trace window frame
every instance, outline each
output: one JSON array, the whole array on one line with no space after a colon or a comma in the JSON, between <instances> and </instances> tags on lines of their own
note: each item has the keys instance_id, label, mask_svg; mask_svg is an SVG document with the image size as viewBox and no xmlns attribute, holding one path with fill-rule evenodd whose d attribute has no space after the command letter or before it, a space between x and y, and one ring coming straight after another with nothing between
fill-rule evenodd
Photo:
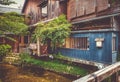
<instances>
[{"instance_id":1,"label":"window frame","mask_svg":"<svg viewBox=\"0 0 120 82\"><path fill-rule=\"evenodd\" d=\"M69 40L70 42L69 42L70 44L69 44L70 46L68 48L70 48L70 49L89 50L89 46L90 46L89 38L88 37L70 37L70 39ZM82 44L81 46L80 44ZM67 48L67 47L66 48Z\"/></svg>"}]
</instances>

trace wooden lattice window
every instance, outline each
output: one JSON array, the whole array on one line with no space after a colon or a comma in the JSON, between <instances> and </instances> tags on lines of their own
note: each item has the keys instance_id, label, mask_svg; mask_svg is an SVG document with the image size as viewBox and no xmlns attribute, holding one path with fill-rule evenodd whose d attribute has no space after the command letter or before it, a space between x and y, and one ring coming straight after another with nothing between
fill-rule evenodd
<instances>
[{"instance_id":1,"label":"wooden lattice window","mask_svg":"<svg viewBox=\"0 0 120 82\"><path fill-rule=\"evenodd\" d=\"M42 17L48 16L47 15L47 5L43 7L42 7L41 11L42 9Z\"/></svg>"},{"instance_id":2,"label":"wooden lattice window","mask_svg":"<svg viewBox=\"0 0 120 82\"><path fill-rule=\"evenodd\" d=\"M76 37L74 38L70 38L70 48L73 48L83 50L88 50L89 48L89 42L88 37Z\"/></svg>"},{"instance_id":3,"label":"wooden lattice window","mask_svg":"<svg viewBox=\"0 0 120 82\"><path fill-rule=\"evenodd\" d=\"M28 44L29 42L29 36L20 36L19 39L19 43L22 44Z\"/></svg>"}]
</instances>

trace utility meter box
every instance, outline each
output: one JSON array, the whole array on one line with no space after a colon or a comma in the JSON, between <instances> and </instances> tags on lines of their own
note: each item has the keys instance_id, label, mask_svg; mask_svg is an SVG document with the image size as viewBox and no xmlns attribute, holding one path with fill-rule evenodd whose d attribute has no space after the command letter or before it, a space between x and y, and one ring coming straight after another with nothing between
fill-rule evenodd
<instances>
[{"instance_id":1,"label":"utility meter box","mask_svg":"<svg viewBox=\"0 0 120 82\"><path fill-rule=\"evenodd\" d=\"M97 47L101 48L103 45L104 38L97 38L95 39L96 43L96 47Z\"/></svg>"}]
</instances>

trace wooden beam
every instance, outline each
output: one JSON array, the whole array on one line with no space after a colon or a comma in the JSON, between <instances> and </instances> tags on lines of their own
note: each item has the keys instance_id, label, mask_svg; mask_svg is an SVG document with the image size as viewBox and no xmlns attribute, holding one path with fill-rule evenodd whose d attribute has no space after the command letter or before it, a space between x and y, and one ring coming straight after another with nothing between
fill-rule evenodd
<instances>
[{"instance_id":1,"label":"wooden beam","mask_svg":"<svg viewBox=\"0 0 120 82\"><path fill-rule=\"evenodd\" d=\"M59 18L57 17L43 21L37 23L29 26L30 27L36 27L38 24L43 23L47 23L53 20Z\"/></svg>"},{"instance_id":2,"label":"wooden beam","mask_svg":"<svg viewBox=\"0 0 120 82\"><path fill-rule=\"evenodd\" d=\"M117 71L116 73L112 75L111 82L119 82L119 75Z\"/></svg>"},{"instance_id":3,"label":"wooden beam","mask_svg":"<svg viewBox=\"0 0 120 82\"><path fill-rule=\"evenodd\" d=\"M37 53L39 57L40 55L40 38L37 38Z\"/></svg>"},{"instance_id":4,"label":"wooden beam","mask_svg":"<svg viewBox=\"0 0 120 82\"><path fill-rule=\"evenodd\" d=\"M104 68L93 73L79 79L72 82L101 82L102 81L108 77L111 77L109 76L114 75L112 76L114 79L113 78L114 82L118 82L118 71L120 71L120 62L117 62L117 63L110 65ZM112 82L113 82L113 81L112 80Z\"/></svg>"}]
</instances>

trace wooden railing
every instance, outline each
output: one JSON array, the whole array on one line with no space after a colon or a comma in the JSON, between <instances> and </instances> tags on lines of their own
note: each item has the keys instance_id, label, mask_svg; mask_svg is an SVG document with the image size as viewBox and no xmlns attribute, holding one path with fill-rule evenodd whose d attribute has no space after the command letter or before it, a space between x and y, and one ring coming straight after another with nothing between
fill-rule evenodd
<instances>
[{"instance_id":1,"label":"wooden railing","mask_svg":"<svg viewBox=\"0 0 120 82\"><path fill-rule=\"evenodd\" d=\"M93 73L79 79L72 82L104 82L102 81L107 82L119 82L119 76L120 66L120 62L117 62L117 63L110 65L104 68ZM109 76L109 81L103 81L107 78L108 78Z\"/></svg>"}]
</instances>

